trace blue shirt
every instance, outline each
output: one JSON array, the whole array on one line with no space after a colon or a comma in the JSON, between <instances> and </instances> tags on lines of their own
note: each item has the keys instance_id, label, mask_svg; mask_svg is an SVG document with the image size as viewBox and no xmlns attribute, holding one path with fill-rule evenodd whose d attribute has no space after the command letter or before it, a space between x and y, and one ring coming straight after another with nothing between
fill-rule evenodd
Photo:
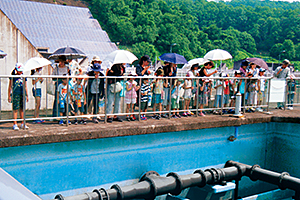
<instances>
[{"instance_id":1,"label":"blue shirt","mask_svg":"<svg viewBox=\"0 0 300 200\"><path fill-rule=\"evenodd\" d=\"M8 79L12 80L12 91L13 95L23 95L23 87L24 83L23 82L23 78L21 77L13 77L12 79L12 77ZM27 78L25 78L25 81L27 81Z\"/></svg>"}]
</instances>

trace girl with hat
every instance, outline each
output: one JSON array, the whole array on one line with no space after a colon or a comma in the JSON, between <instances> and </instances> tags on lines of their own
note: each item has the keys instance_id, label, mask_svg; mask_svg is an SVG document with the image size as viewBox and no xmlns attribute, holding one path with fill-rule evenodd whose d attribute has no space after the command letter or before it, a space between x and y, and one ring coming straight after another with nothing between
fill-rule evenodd
<instances>
[{"instance_id":1,"label":"girl with hat","mask_svg":"<svg viewBox=\"0 0 300 200\"><path fill-rule=\"evenodd\" d=\"M93 110L93 115L97 115L98 114L99 104L99 99L103 98L104 94L104 80L103 78L99 78L99 76L104 76L104 74L100 71L102 71L100 63L101 63L101 61L96 60L92 61L92 65L89 72L87 72L87 75L91 77L88 78L88 83L86 87L87 100L87 104L86 108L87 108L90 106L92 100L93 102L93 106L92 104ZM93 117L93 122L96 123L98 123L99 122L96 116ZM87 111L88 109L85 109L85 114L87 114Z\"/></svg>"},{"instance_id":2,"label":"girl with hat","mask_svg":"<svg viewBox=\"0 0 300 200\"><path fill-rule=\"evenodd\" d=\"M27 78L24 79L23 78L19 76L23 74L24 67L22 63L17 63L15 66L14 70L12 71L11 75L18 75L18 77L11 77L9 82L8 93L8 103L12 103L13 109L13 118L17 120L17 113L19 109L20 118L24 119L24 113L23 109L24 107L23 102L24 98L23 94L23 90L25 90L25 96L27 103L28 101L27 82ZM14 121L13 124L13 130L19 130L19 128L16 121ZM22 121L21 128L29 129L28 128L30 127L26 126Z\"/></svg>"}]
</instances>

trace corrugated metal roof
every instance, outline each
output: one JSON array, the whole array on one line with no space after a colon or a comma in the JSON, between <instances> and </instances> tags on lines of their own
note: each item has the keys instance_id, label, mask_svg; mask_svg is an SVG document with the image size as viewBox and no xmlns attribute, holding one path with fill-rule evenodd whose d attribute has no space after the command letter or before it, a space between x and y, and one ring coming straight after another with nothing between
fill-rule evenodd
<instances>
[{"instance_id":1,"label":"corrugated metal roof","mask_svg":"<svg viewBox=\"0 0 300 200\"><path fill-rule=\"evenodd\" d=\"M111 42L106 32L101 27L97 20L93 18L89 9L87 8L59 5L35 2L16 0L0 0L0 8L10 19L16 26L35 47L49 47L49 52L53 52L58 48L68 45L79 49L86 53L90 59L95 55L97 55L103 59L109 53L117 49L117 46Z\"/></svg>"}]
</instances>

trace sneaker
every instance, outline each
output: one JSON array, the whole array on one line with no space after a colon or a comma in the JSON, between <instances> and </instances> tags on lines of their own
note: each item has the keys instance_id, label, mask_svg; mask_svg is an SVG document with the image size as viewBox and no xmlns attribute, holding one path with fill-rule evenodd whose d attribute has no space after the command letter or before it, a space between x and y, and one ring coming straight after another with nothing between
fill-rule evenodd
<instances>
[{"instance_id":1,"label":"sneaker","mask_svg":"<svg viewBox=\"0 0 300 200\"><path fill-rule=\"evenodd\" d=\"M160 114L159 116L158 114L155 119L160 120L161 118Z\"/></svg>"},{"instance_id":2,"label":"sneaker","mask_svg":"<svg viewBox=\"0 0 300 200\"><path fill-rule=\"evenodd\" d=\"M157 115L153 115L152 118L152 119L156 119Z\"/></svg>"},{"instance_id":3,"label":"sneaker","mask_svg":"<svg viewBox=\"0 0 300 200\"><path fill-rule=\"evenodd\" d=\"M92 122L93 121L95 123L99 123L98 119L97 118L93 118Z\"/></svg>"},{"instance_id":4,"label":"sneaker","mask_svg":"<svg viewBox=\"0 0 300 200\"><path fill-rule=\"evenodd\" d=\"M126 120L130 122L131 121L129 117L127 115Z\"/></svg>"},{"instance_id":5,"label":"sneaker","mask_svg":"<svg viewBox=\"0 0 300 200\"><path fill-rule=\"evenodd\" d=\"M202 111L201 113L200 111L199 116L205 116L205 115Z\"/></svg>"},{"instance_id":6,"label":"sneaker","mask_svg":"<svg viewBox=\"0 0 300 200\"><path fill-rule=\"evenodd\" d=\"M113 121L123 122L123 120L118 117L114 118L113 117Z\"/></svg>"},{"instance_id":7,"label":"sneaker","mask_svg":"<svg viewBox=\"0 0 300 200\"><path fill-rule=\"evenodd\" d=\"M113 119L111 118L107 118L107 123L112 123Z\"/></svg>"},{"instance_id":8,"label":"sneaker","mask_svg":"<svg viewBox=\"0 0 300 200\"><path fill-rule=\"evenodd\" d=\"M178 117L176 118L181 118L180 114L174 114Z\"/></svg>"},{"instance_id":9,"label":"sneaker","mask_svg":"<svg viewBox=\"0 0 300 200\"><path fill-rule=\"evenodd\" d=\"M185 113L188 115L186 116L192 116L189 112Z\"/></svg>"},{"instance_id":10,"label":"sneaker","mask_svg":"<svg viewBox=\"0 0 300 200\"><path fill-rule=\"evenodd\" d=\"M85 124L86 126L86 123L82 118L79 122L79 124Z\"/></svg>"},{"instance_id":11,"label":"sneaker","mask_svg":"<svg viewBox=\"0 0 300 200\"><path fill-rule=\"evenodd\" d=\"M16 124L13 125L13 130L18 131L19 129L18 125Z\"/></svg>"},{"instance_id":12,"label":"sneaker","mask_svg":"<svg viewBox=\"0 0 300 200\"><path fill-rule=\"evenodd\" d=\"M62 119L59 121L59 125L63 125L64 123Z\"/></svg>"},{"instance_id":13,"label":"sneaker","mask_svg":"<svg viewBox=\"0 0 300 200\"><path fill-rule=\"evenodd\" d=\"M182 115L183 117L187 117L188 116L187 113L183 113Z\"/></svg>"},{"instance_id":14,"label":"sneaker","mask_svg":"<svg viewBox=\"0 0 300 200\"><path fill-rule=\"evenodd\" d=\"M68 120L68 125L71 125L71 121ZM67 125L67 120L66 123Z\"/></svg>"},{"instance_id":15,"label":"sneaker","mask_svg":"<svg viewBox=\"0 0 300 200\"><path fill-rule=\"evenodd\" d=\"M74 125L78 125L78 121L76 119L74 122Z\"/></svg>"},{"instance_id":16,"label":"sneaker","mask_svg":"<svg viewBox=\"0 0 300 200\"><path fill-rule=\"evenodd\" d=\"M24 124L21 124L21 128L20 126L21 129L26 128L24 129L29 129L29 128L26 124L24 128Z\"/></svg>"},{"instance_id":17,"label":"sneaker","mask_svg":"<svg viewBox=\"0 0 300 200\"><path fill-rule=\"evenodd\" d=\"M147 120L147 117L144 116L140 118L143 120Z\"/></svg>"},{"instance_id":18,"label":"sneaker","mask_svg":"<svg viewBox=\"0 0 300 200\"><path fill-rule=\"evenodd\" d=\"M175 114L170 117L173 118L177 119L178 118Z\"/></svg>"},{"instance_id":19,"label":"sneaker","mask_svg":"<svg viewBox=\"0 0 300 200\"><path fill-rule=\"evenodd\" d=\"M132 121L135 121L136 120L134 116L132 117L130 117L131 122Z\"/></svg>"},{"instance_id":20,"label":"sneaker","mask_svg":"<svg viewBox=\"0 0 300 200\"><path fill-rule=\"evenodd\" d=\"M168 118L168 114L164 114L160 117L164 118Z\"/></svg>"}]
</instances>

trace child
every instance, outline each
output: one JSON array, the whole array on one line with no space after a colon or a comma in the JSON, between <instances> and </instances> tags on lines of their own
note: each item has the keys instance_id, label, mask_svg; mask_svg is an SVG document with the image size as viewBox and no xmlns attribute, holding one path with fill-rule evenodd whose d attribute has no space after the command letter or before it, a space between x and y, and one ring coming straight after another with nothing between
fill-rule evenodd
<instances>
[{"instance_id":1,"label":"child","mask_svg":"<svg viewBox=\"0 0 300 200\"><path fill-rule=\"evenodd\" d=\"M259 106L263 104L264 94L266 82L266 79L262 79L266 76L264 76L265 69L261 68L259 70L258 78L263 78L258 80L258 105ZM263 112L263 109L260 107L258 107L256 111Z\"/></svg>"},{"instance_id":2,"label":"child","mask_svg":"<svg viewBox=\"0 0 300 200\"><path fill-rule=\"evenodd\" d=\"M184 110L185 110L187 111L182 114L184 117L191 116L191 114L189 110L190 103L192 95L192 90L194 87L192 85L192 80L191 78L187 78L184 82L183 88L184 90ZM188 72L186 76L189 77L191 77L190 73Z\"/></svg>"},{"instance_id":3,"label":"child","mask_svg":"<svg viewBox=\"0 0 300 200\"><path fill-rule=\"evenodd\" d=\"M224 92L224 97L223 101L224 107L227 107L229 105L230 91L230 86L231 84L229 80L227 79L225 79L224 82L224 87L225 85ZM226 74L225 77L228 77L228 74Z\"/></svg>"},{"instance_id":4,"label":"child","mask_svg":"<svg viewBox=\"0 0 300 200\"><path fill-rule=\"evenodd\" d=\"M219 80L221 79L217 80L216 85L214 88L216 89L216 92L214 106L216 108L221 108L222 106L222 94L223 88L222 84L223 80ZM222 73L220 73L219 77L222 77Z\"/></svg>"},{"instance_id":5,"label":"child","mask_svg":"<svg viewBox=\"0 0 300 200\"><path fill-rule=\"evenodd\" d=\"M37 78L32 78L33 89L32 87L33 96L35 97L35 112L34 114L35 118L39 118L40 105L41 99L41 87L42 89L43 78L39 77L35 77ZM42 75L41 70L42 72L42 67L41 67L35 70L32 70L31 73L32 75L36 75L37 76ZM43 123L46 121L44 120L35 120L34 123L39 123L37 124Z\"/></svg>"},{"instance_id":6,"label":"child","mask_svg":"<svg viewBox=\"0 0 300 200\"><path fill-rule=\"evenodd\" d=\"M292 75L290 75L290 79L287 81L288 91L288 105L287 109L289 110L293 110L293 103L294 97L296 93L296 82L295 77L292 73Z\"/></svg>"},{"instance_id":7,"label":"child","mask_svg":"<svg viewBox=\"0 0 300 200\"><path fill-rule=\"evenodd\" d=\"M84 115L84 106L86 103L85 92L85 88L83 85L83 78L77 78L76 77L75 82L74 86L71 89L73 96L74 101L73 106L74 104L75 116L79 115L78 114L78 110L80 115ZM85 118L81 118L80 124L82 124L86 125L86 120L83 119ZM77 118L75 118L74 124L76 125L78 124L78 122Z\"/></svg>"},{"instance_id":8,"label":"child","mask_svg":"<svg viewBox=\"0 0 300 200\"><path fill-rule=\"evenodd\" d=\"M205 115L202 111L201 109L203 109L205 103L205 105L206 105L208 101L207 95L208 91L208 87L207 84L209 84L209 80L207 79L205 80L200 80L199 83L199 104L200 102L199 110L200 108L199 116L205 116Z\"/></svg>"},{"instance_id":9,"label":"child","mask_svg":"<svg viewBox=\"0 0 300 200\"><path fill-rule=\"evenodd\" d=\"M24 119L23 102L23 86L25 90L25 96L27 103L28 101L27 82L27 78L25 78L25 82L23 82L23 78L21 77L11 77L9 82L8 93L8 103L12 103L13 109L13 118L17 120L17 113L19 109L20 118ZM24 67L22 63L17 63L15 66L14 70L12 71L11 75L22 75ZM13 124L13 130L19 130L19 128L16 121L14 121ZM22 120L21 129L25 128L26 129L30 128L26 124L25 127L23 122Z\"/></svg>"},{"instance_id":10,"label":"child","mask_svg":"<svg viewBox=\"0 0 300 200\"><path fill-rule=\"evenodd\" d=\"M126 91L125 98L125 102L127 105L126 109L126 113L129 113L129 111L134 112L134 106L136 102L137 96L137 92L135 91L139 90L139 86L137 86L137 82L133 79L135 78L131 78L125 83L126 85ZM126 120L129 121L135 121L134 115L131 115L129 118L129 115L127 115ZM132 76L137 75L135 74L129 74Z\"/></svg>"},{"instance_id":11,"label":"child","mask_svg":"<svg viewBox=\"0 0 300 200\"><path fill-rule=\"evenodd\" d=\"M146 77L145 79L144 77L143 82L141 86L141 112L147 112L149 96L151 91L151 87L149 83L149 81ZM141 118L143 120L147 120L147 119L144 113L143 115L142 113Z\"/></svg>"},{"instance_id":12,"label":"child","mask_svg":"<svg viewBox=\"0 0 300 200\"><path fill-rule=\"evenodd\" d=\"M181 83L184 81L180 79L178 79L176 83L175 81L175 85L172 91L171 92L171 106L172 110L177 111L177 113L174 112L172 116L172 118L181 118L181 116L179 114L179 103L180 97L179 93L181 88Z\"/></svg>"},{"instance_id":13,"label":"child","mask_svg":"<svg viewBox=\"0 0 300 200\"><path fill-rule=\"evenodd\" d=\"M67 82L68 83L66 78L64 78L63 77L62 82L58 87L58 91L59 95L58 104L60 115L61 116L66 115L66 107L69 106L69 111L71 110L70 107L70 102L71 98L70 93L70 87L69 85L69 91L68 88ZM59 125L63 125L64 124L63 119L60 119L59 124ZM67 95L69 95L69 101L67 104ZM66 122L68 121L64 122L67 123L70 125L71 125L71 123L70 121Z\"/></svg>"},{"instance_id":14,"label":"child","mask_svg":"<svg viewBox=\"0 0 300 200\"><path fill-rule=\"evenodd\" d=\"M156 111L156 105L161 113L162 109L162 105L161 105L163 101L162 97L163 92L164 82L162 78L164 74L164 71L162 69L158 69L156 73L158 77L154 82L154 86L155 85L153 93L154 101L153 111ZM160 114L157 114L152 117L158 120L161 118Z\"/></svg>"},{"instance_id":15,"label":"child","mask_svg":"<svg viewBox=\"0 0 300 200\"><path fill-rule=\"evenodd\" d=\"M257 83L257 79L252 79L250 82L248 89L249 95L248 102L250 106L256 106L257 104L257 94L258 88Z\"/></svg>"}]
</instances>

